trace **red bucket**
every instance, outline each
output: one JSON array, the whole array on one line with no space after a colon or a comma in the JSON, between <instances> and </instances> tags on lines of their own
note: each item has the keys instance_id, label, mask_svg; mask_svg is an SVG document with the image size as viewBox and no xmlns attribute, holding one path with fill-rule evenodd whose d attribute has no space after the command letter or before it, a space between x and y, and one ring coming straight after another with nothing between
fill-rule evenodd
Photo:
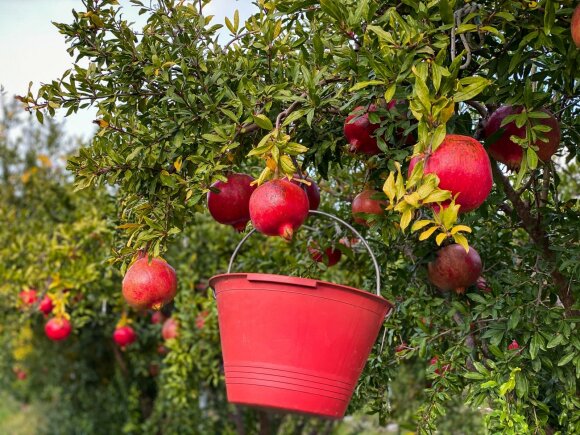
<instances>
[{"instance_id":1,"label":"red bucket","mask_svg":"<svg viewBox=\"0 0 580 435\"><path fill-rule=\"evenodd\" d=\"M385 318L392 308L391 303L381 297L350 287L312 279L257 273L229 273L235 256L252 231L240 243L233 254L227 274L217 275L210 279L210 286L214 289L217 300L228 402L341 419L345 412L359 377ZM334 216L312 211L310 212L328 216L344 224L357 234L370 253L377 270L377 293L380 288L380 277L377 263L365 240L349 225Z\"/></svg>"}]
</instances>

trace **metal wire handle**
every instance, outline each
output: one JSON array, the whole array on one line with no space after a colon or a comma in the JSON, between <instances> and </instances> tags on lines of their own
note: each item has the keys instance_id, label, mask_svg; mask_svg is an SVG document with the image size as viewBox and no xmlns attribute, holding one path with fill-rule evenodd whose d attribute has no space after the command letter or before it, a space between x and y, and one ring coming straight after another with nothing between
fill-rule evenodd
<instances>
[{"instance_id":1,"label":"metal wire handle","mask_svg":"<svg viewBox=\"0 0 580 435\"><path fill-rule=\"evenodd\" d=\"M343 220L331 214L325 212L314 210L309 210L309 214L321 215L332 219L348 228L353 233L359 238L367 250L372 260L376 273L376 294L380 296L381 283L380 280L380 268L373 252L368 243L356 229ZM230 259L228 266L227 273L230 274L235 259L242 246L251 235L256 232L256 229L252 229L247 235L245 235L236 247Z\"/></svg>"}]
</instances>

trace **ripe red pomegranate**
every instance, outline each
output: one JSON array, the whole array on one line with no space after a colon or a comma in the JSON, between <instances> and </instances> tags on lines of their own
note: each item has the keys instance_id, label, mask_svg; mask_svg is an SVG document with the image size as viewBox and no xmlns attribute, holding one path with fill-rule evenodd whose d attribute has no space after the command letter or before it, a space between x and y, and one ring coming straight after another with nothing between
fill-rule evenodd
<instances>
[{"instance_id":1,"label":"ripe red pomegranate","mask_svg":"<svg viewBox=\"0 0 580 435\"><path fill-rule=\"evenodd\" d=\"M365 108L361 106L356 107L346 119L344 125L344 134L350 146L349 149L350 152L359 152L371 155L379 154L381 151L378 146L376 138L374 134L380 124L372 124L369 120L369 113L376 111L376 105L370 105L367 112Z\"/></svg>"},{"instance_id":2,"label":"ripe red pomegranate","mask_svg":"<svg viewBox=\"0 0 580 435\"><path fill-rule=\"evenodd\" d=\"M38 298L36 289L27 289L29 290L24 290L19 293L19 296L23 304L29 306L35 304Z\"/></svg>"},{"instance_id":3,"label":"ripe red pomegranate","mask_svg":"<svg viewBox=\"0 0 580 435\"><path fill-rule=\"evenodd\" d=\"M14 371L18 380L21 381L23 381L27 379L27 373L26 371L22 369L16 368Z\"/></svg>"},{"instance_id":4,"label":"ripe red pomegranate","mask_svg":"<svg viewBox=\"0 0 580 435\"><path fill-rule=\"evenodd\" d=\"M218 222L223 224L230 225L240 232L244 230L250 218L249 211L249 201L251 196L255 189L255 186L250 185L254 180L250 175L235 173L227 176L227 182L219 181L215 182L211 187L219 190L219 193L210 191L207 196L208 207L211 215Z\"/></svg>"},{"instance_id":5,"label":"ripe red pomegranate","mask_svg":"<svg viewBox=\"0 0 580 435\"><path fill-rule=\"evenodd\" d=\"M317 245L308 246L308 250L313 261L318 262L323 262L328 268L338 263L341 258L342 253L339 249L331 247L326 248L323 253Z\"/></svg>"},{"instance_id":6,"label":"ripe red pomegranate","mask_svg":"<svg viewBox=\"0 0 580 435\"><path fill-rule=\"evenodd\" d=\"M295 230L300 227L308 216L309 202L307 195L304 190L286 179L274 179L258 187L251 197L249 205L251 220L255 228L264 234L271 236L279 235L287 240L291 240Z\"/></svg>"},{"instance_id":7,"label":"ripe red pomegranate","mask_svg":"<svg viewBox=\"0 0 580 435\"><path fill-rule=\"evenodd\" d=\"M39 311L46 315L50 314L52 311L54 307L54 305L51 298L47 295L46 295L41 301L39 305Z\"/></svg>"},{"instance_id":8,"label":"ripe red pomegranate","mask_svg":"<svg viewBox=\"0 0 580 435\"><path fill-rule=\"evenodd\" d=\"M147 256L139 259L129 267L122 283L122 292L124 297L128 304L138 309L151 308L157 309L169 302L174 298L177 290L177 279L175 271L168 263L159 258L154 258L149 264Z\"/></svg>"},{"instance_id":9,"label":"ripe red pomegranate","mask_svg":"<svg viewBox=\"0 0 580 435\"><path fill-rule=\"evenodd\" d=\"M488 138L503 128L503 132L487 149L489 154L496 160L507 165L511 169L518 169L524 155L524 149L509 138L515 136L525 138L526 134L526 130L525 126L518 128L515 122L511 122L502 127L501 124L505 117L514 114L518 114L522 112L523 106L513 106L505 105L497 109L490 117L484 129L484 136ZM538 156L542 161L547 162L559 147L561 134L559 124L555 117L546 109L539 110L549 115L551 117L531 120L540 125L549 126L552 130L544 134L549 142L544 142L540 140L536 140L533 145L537 147Z\"/></svg>"},{"instance_id":10,"label":"ripe red pomegranate","mask_svg":"<svg viewBox=\"0 0 580 435\"><path fill-rule=\"evenodd\" d=\"M179 337L178 331L179 327L177 321L174 319L170 317L164 323L162 329L162 337L166 340L167 340Z\"/></svg>"},{"instance_id":11,"label":"ripe red pomegranate","mask_svg":"<svg viewBox=\"0 0 580 435\"><path fill-rule=\"evenodd\" d=\"M572 16L571 23L571 30L572 38L577 48L580 48L580 4L578 4L575 9Z\"/></svg>"},{"instance_id":12,"label":"ripe red pomegranate","mask_svg":"<svg viewBox=\"0 0 580 435\"><path fill-rule=\"evenodd\" d=\"M450 190L453 196L459 193L456 203L460 205L459 213L464 213L477 209L486 199L492 189L492 176L491 167L488 155L479 141L467 136L448 134L441 145L427 158L424 167L424 174L434 173L439 177L439 187L444 190ZM411 160L408 173L410 175L413 169L422 156L416 156Z\"/></svg>"},{"instance_id":13,"label":"ripe red pomegranate","mask_svg":"<svg viewBox=\"0 0 580 435\"><path fill-rule=\"evenodd\" d=\"M156 324L163 323L164 322L166 318L164 314L160 311L155 311L151 316L151 322L152 324Z\"/></svg>"},{"instance_id":14,"label":"ripe red pomegranate","mask_svg":"<svg viewBox=\"0 0 580 435\"><path fill-rule=\"evenodd\" d=\"M317 210L319 206L320 202L320 191L318 185L311 179L306 177L307 178L302 178L311 183L309 186L294 179L293 178L292 182L300 187L305 190L308 197L309 203L309 210ZM295 174L294 177L299 178L298 174Z\"/></svg>"},{"instance_id":15,"label":"ripe red pomegranate","mask_svg":"<svg viewBox=\"0 0 580 435\"><path fill-rule=\"evenodd\" d=\"M514 339L508 346L508 350L515 350L519 349L519 345L517 341Z\"/></svg>"},{"instance_id":16,"label":"ripe red pomegranate","mask_svg":"<svg viewBox=\"0 0 580 435\"><path fill-rule=\"evenodd\" d=\"M72 330L69 320L63 317L52 317L45 325L45 334L50 340L57 341L65 340L70 334Z\"/></svg>"},{"instance_id":17,"label":"ripe red pomegranate","mask_svg":"<svg viewBox=\"0 0 580 435\"><path fill-rule=\"evenodd\" d=\"M383 215L386 204L386 201L377 200L372 197L380 193L377 190L365 189L355 197L352 203L352 212L355 222L362 225L369 226L369 224L366 217L362 217L359 213L379 215Z\"/></svg>"},{"instance_id":18,"label":"ripe red pomegranate","mask_svg":"<svg viewBox=\"0 0 580 435\"><path fill-rule=\"evenodd\" d=\"M131 326L126 325L126 326L117 327L113 334L113 338L116 344L123 348L135 342L137 338L137 334Z\"/></svg>"},{"instance_id":19,"label":"ripe red pomegranate","mask_svg":"<svg viewBox=\"0 0 580 435\"><path fill-rule=\"evenodd\" d=\"M480 275L482 270L482 262L480 256L474 248L470 246L468 254L464 248L458 244L453 244L440 249L437 253L437 258L428 264L428 277L430 282L441 290L446 291L454 290L456 293L461 294L465 292L465 288L475 283Z\"/></svg>"}]
</instances>

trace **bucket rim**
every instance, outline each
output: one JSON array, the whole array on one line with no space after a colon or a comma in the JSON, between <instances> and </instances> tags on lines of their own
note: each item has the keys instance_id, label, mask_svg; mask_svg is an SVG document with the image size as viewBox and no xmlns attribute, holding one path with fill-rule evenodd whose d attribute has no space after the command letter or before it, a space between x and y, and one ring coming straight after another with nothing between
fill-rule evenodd
<instances>
[{"instance_id":1,"label":"bucket rim","mask_svg":"<svg viewBox=\"0 0 580 435\"><path fill-rule=\"evenodd\" d=\"M297 281L297 283L302 282L314 282L335 287L344 290L368 297L372 299L379 300L386 303L388 307L387 315L392 314L392 311L395 307L395 305L387 299L379 295L377 295L368 291L345 285L312 278L305 278L278 274L266 273L244 272L235 272L233 273L224 273L215 275L208 280L209 287L215 292L214 283L219 280L237 277L246 277L249 275L258 275L262 277L272 277L289 279Z\"/></svg>"}]
</instances>

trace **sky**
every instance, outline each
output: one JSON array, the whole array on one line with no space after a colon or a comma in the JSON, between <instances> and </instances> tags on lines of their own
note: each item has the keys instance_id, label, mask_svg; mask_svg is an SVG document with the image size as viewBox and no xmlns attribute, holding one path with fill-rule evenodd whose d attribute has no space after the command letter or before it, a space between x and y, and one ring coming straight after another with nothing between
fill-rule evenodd
<instances>
[{"instance_id":1,"label":"sky","mask_svg":"<svg viewBox=\"0 0 580 435\"><path fill-rule=\"evenodd\" d=\"M38 89L40 83L47 82L60 77L64 71L71 67L73 58L69 56L63 35L60 34L52 22L72 22L72 9L82 10L83 6L81 0L0 0L0 84L8 96L26 94L29 82L33 81L33 92ZM213 0L204 10L204 15L214 15L213 23L223 24L225 16L232 17L235 9L239 10L241 22L256 10L250 0ZM95 127L92 122L95 118L95 110L85 110L66 118L65 127L69 134L87 139L94 133ZM126 19L138 23L144 23L144 18L138 16L137 9L133 8L128 0L120 0Z\"/></svg>"}]
</instances>

